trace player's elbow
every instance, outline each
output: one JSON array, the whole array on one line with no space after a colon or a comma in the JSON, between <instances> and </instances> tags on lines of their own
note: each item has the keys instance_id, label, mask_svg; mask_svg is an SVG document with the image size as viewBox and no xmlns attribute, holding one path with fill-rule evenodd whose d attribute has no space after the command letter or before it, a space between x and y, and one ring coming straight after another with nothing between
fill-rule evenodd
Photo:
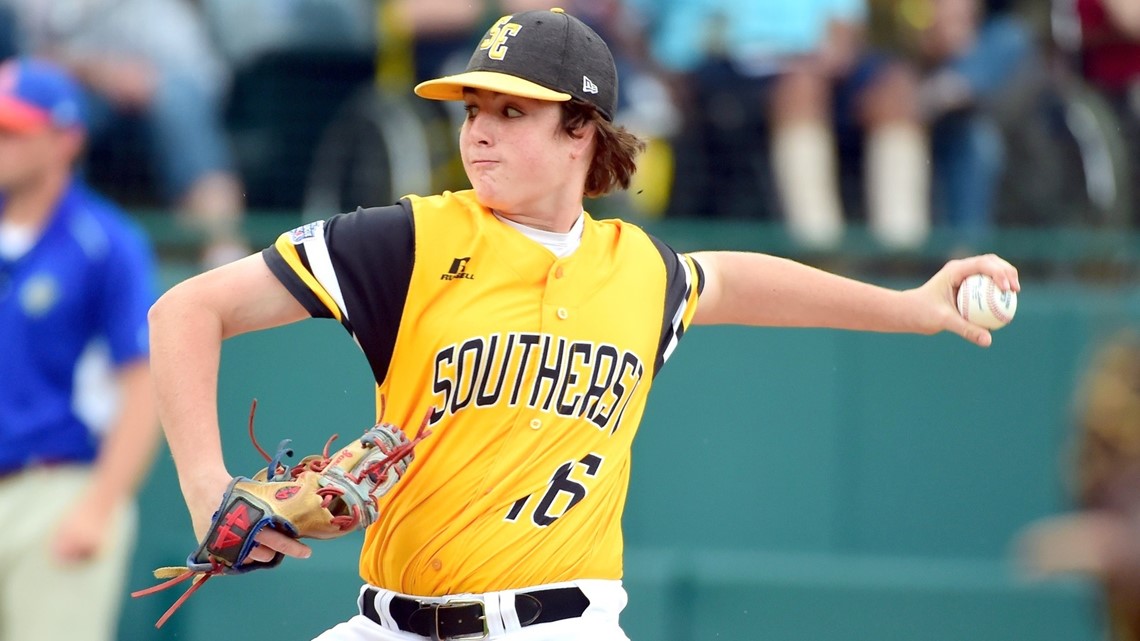
<instances>
[{"instance_id":1,"label":"player's elbow","mask_svg":"<svg viewBox=\"0 0 1140 641\"><path fill-rule=\"evenodd\" d=\"M185 293L181 291L182 287L178 284L165 292L151 305L148 311L148 322L151 328L165 326L172 318L177 317L177 309L184 306Z\"/></svg>"},{"instance_id":2,"label":"player's elbow","mask_svg":"<svg viewBox=\"0 0 1140 641\"><path fill-rule=\"evenodd\" d=\"M195 332L201 329L203 323L212 318L216 324L217 314L195 285L194 278L175 285L160 296L156 302L152 304L148 312L148 320L152 340L159 336L189 336L188 332Z\"/></svg>"}]
</instances>

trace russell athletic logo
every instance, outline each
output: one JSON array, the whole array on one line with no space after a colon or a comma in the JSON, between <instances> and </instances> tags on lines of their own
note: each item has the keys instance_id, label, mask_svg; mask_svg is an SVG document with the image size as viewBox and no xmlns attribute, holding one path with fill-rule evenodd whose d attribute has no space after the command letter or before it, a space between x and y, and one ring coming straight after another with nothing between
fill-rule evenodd
<instances>
[{"instance_id":1,"label":"russell athletic logo","mask_svg":"<svg viewBox=\"0 0 1140 641\"><path fill-rule=\"evenodd\" d=\"M441 274L441 279L446 281L463 279L468 280L474 280L474 275L466 272L466 267L471 257L454 258L447 273Z\"/></svg>"}]
</instances>

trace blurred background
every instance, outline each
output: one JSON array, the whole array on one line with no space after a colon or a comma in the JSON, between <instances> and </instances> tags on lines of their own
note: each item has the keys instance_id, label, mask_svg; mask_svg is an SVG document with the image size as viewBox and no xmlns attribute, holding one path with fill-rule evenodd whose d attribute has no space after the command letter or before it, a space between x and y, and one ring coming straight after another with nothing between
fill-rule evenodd
<instances>
[{"instance_id":1,"label":"blurred background","mask_svg":"<svg viewBox=\"0 0 1140 641\"><path fill-rule=\"evenodd\" d=\"M631 638L663 640L1090 640L1104 638L1098 590L1083 580L1029 582L1012 560L1011 542L1027 523L1072 505L1066 471L1073 388L1095 345L1140 318L1140 235L1140 16L1132 0L564 0L560 6L591 24L612 44L622 79L619 122L650 141L633 189L588 204L593 215L634 220L681 251L737 248L773 253L893 287L917 285L950 257L996 251L1021 268L1023 289L1017 319L982 352L953 337L889 337L820 331L705 328L692 332L661 377L638 438L626 518L628 608L622 620ZM256 250L301 223L418 194L466 188L455 145L462 111L411 95L416 81L462 69L485 27L503 13L550 6L525 0L2 0L0 44L4 54L33 53L69 62L99 104L83 169L86 179L142 221L159 252L164 287L227 258L226 251ZM263 465L246 437L249 400L259 398L258 432L265 443L292 437L298 451L318 450L329 434L372 422L373 391L367 366L335 323L307 323L231 340L223 353L220 406L229 468L252 471ZM151 625L176 596L168 593L125 602L120 639L309 638L354 612L358 536L314 546L314 558L268 571L210 581L158 632ZM150 568L179 563L195 545L169 457L161 456L141 495L141 528L130 588L150 586ZM221 225L231 246L210 248Z\"/></svg>"}]
</instances>

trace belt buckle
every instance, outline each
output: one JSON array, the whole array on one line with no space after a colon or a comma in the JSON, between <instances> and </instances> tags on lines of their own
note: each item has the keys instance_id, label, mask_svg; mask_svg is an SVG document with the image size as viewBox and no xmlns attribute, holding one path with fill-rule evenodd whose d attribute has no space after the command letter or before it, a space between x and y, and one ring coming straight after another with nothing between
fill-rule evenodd
<instances>
[{"instance_id":1,"label":"belt buckle","mask_svg":"<svg viewBox=\"0 0 1140 641\"><path fill-rule=\"evenodd\" d=\"M434 607L435 627L436 638L461 640L484 639L489 636L489 629L486 617L485 604L480 600L454 600L438 604ZM482 623L482 633L467 634L443 637L440 631L440 627L439 612L444 609L470 606L473 605L479 606L483 614L478 617Z\"/></svg>"}]
</instances>

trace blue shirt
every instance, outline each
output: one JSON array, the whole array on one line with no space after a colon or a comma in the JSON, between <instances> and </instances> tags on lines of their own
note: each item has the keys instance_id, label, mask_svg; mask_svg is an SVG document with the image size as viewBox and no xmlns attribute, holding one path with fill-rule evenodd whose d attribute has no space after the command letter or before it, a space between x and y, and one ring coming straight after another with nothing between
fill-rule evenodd
<instances>
[{"instance_id":1,"label":"blue shirt","mask_svg":"<svg viewBox=\"0 0 1140 641\"><path fill-rule=\"evenodd\" d=\"M98 426L82 419L77 396L77 370L84 355L102 352L115 368L148 356L147 311L155 299L154 258L144 235L119 209L77 181L68 186L43 232L27 252L11 261L0 255L0 473L38 462L88 462L94 460L99 440Z\"/></svg>"},{"instance_id":2,"label":"blue shirt","mask_svg":"<svg viewBox=\"0 0 1140 641\"><path fill-rule=\"evenodd\" d=\"M763 59L775 60L816 50L824 43L829 20L861 24L865 20L867 0L628 0L645 21L652 53L667 68L679 71L691 71L714 53L734 60L750 62Z\"/></svg>"}]
</instances>

